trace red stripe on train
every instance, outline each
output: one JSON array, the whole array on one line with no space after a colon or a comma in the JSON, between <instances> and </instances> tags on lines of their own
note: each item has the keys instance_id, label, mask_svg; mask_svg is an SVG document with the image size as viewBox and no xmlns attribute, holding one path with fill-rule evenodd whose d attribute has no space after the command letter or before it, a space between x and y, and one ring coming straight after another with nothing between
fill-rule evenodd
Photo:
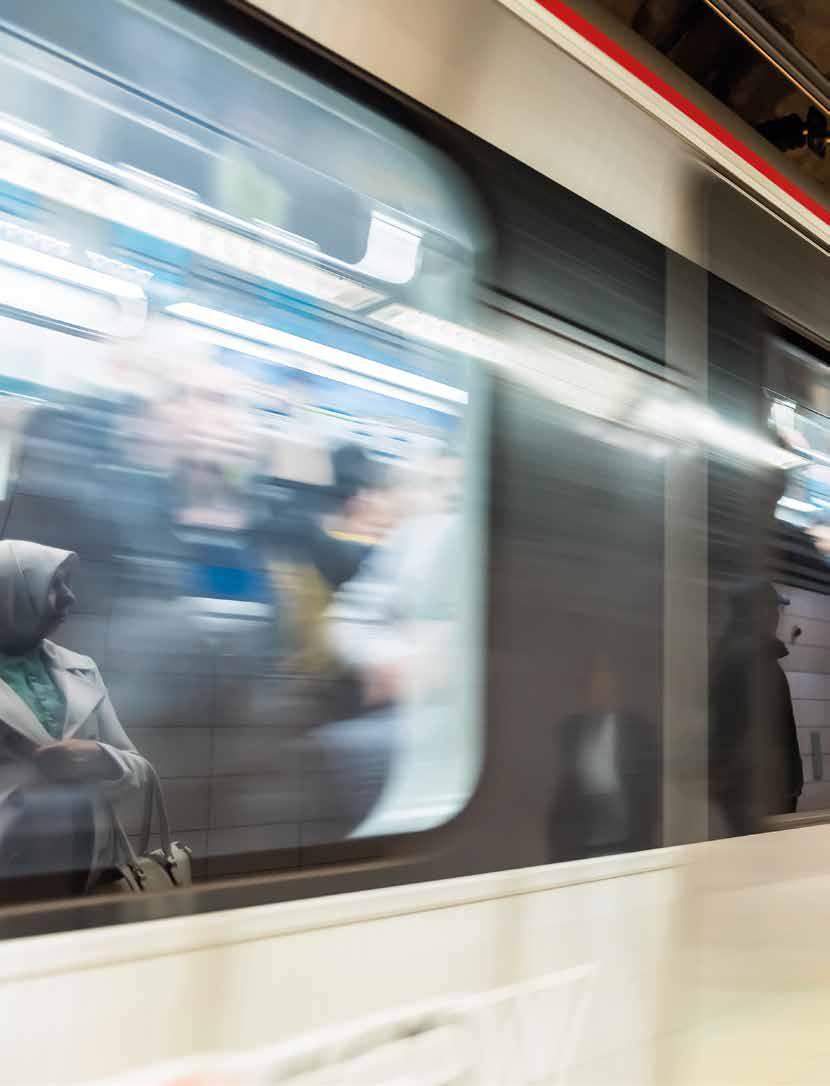
<instances>
[{"instance_id":1,"label":"red stripe on train","mask_svg":"<svg viewBox=\"0 0 830 1086\"><path fill-rule=\"evenodd\" d=\"M812 197L734 135L599 29L561 0L534 0L543 8L603 52L718 140L822 221L830 225L830 209Z\"/></svg>"}]
</instances>

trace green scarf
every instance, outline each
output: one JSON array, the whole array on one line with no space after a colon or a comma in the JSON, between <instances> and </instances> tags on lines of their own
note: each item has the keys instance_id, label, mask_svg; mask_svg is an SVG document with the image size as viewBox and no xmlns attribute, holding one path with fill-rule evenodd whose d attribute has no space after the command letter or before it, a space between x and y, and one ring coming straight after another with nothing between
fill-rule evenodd
<instances>
[{"instance_id":1,"label":"green scarf","mask_svg":"<svg viewBox=\"0 0 830 1086\"><path fill-rule=\"evenodd\" d=\"M0 653L0 678L20 697L51 736L57 740L62 739L66 713L65 700L47 666L39 646L24 655L11 656Z\"/></svg>"}]
</instances>

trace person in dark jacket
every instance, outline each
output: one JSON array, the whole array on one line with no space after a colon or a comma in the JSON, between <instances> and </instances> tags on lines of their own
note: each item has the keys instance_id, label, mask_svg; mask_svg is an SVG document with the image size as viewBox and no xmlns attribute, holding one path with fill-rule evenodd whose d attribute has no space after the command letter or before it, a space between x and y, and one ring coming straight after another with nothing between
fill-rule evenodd
<instances>
[{"instance_id":1,"label":"person in dark jacket","mask_svg":"<svg viewBox=\"0 0 830 1086\"><path fill-rule=\"evenodd\" d=\"M333 481L324 513L320 516L301 515L283 534L291 543L290 579L294 609L295 664L301 672L321 675L331 671L331 661L323 633L324 615L331 600L340 588L355 576L378 542L384 526L377 515L386 479L382 468L360 445L348 444L336 449L331 456Z\"/></svg>"},{"instance_id":2,"label":"person in dark jacket","mask_svg":"<svg viewBox=\"0 0 830 1086\"><path fill-rule=\"evenodd\" d=\"M560 721L554 731L555 786L549 817L549 837L554 861L632 851L653 847L659 843L660 825L661 755L658 730L623 706L617 673L606 653L598 653L592 664L586 709Z\"/></svg>"},{"instance_id":3,"label":"person in dark jacket","mask_svg":"<svg viewBox=\"0 0 830 1086\"><path fill-rule=\"evenodd\" d=\"M384 482L383 472L379 463L372 459L359 445L344 445L332 452L332 464L334 480L328 512L310 534L309 554L318 572L333 593L353 577L377 541L378 533L376 529L374 513L375 499Z\"/></svg>"},{"instance_id":4,"label":"person in dark jacket","mask_svg":"<svg viewBox=\"0 0 830 1086\"><path fill-rule=\"evenodd\" d=\"M780 663L788 651L777 635L781 607L787 603L768 582L754 580L741 587L731 599L731 613L712 665L709 726L710 795L714 804L721 811L729 835L758 832L766 816L794 812L803 786L803 773L789 684Z\"/></svg>"}]
</instances>

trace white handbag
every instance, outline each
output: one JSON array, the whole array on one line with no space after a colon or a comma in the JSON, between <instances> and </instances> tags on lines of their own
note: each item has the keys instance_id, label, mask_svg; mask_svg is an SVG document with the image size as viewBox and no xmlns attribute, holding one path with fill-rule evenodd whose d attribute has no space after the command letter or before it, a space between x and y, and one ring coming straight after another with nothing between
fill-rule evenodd
<instances>
[{"instance_id":1,"label":"white handbag","mask_svg":"<svg viewBox=\"0 0 830 1086\"><path fill-rule=\"evenodd\" d=\"M149 772L143 821L138 850L135 849L120 820L113 809L113 822L115 834L121 853L126 859L97 882L89 892L93 894L116 893L135 893L161 891L190 886L192 882L191 851L187 846L171 839L168 816L160 781L156 772L151 766ZM154 813L157 810L161 847L151 851L149 847Z\"/></svg>"}]
</instances>

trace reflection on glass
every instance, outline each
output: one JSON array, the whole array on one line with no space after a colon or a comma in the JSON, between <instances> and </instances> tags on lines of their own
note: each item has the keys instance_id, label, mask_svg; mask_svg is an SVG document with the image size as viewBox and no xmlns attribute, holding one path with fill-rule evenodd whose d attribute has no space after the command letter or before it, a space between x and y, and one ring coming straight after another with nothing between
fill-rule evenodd
<instances>
[{"instance_id":1,"label":"reflection on glass","mask_svg":"<svg viewBox=\"0 0 830 1086\"><path fill-rule=\"evenodd\" d=\"M549 816L549 837L554 861L634 851L656 846L659 839L661 754L654 726L624 704L621 679L610 652L596 652L587 677L587 702L583 710L555 723L553 759L555 785Z\"/></svg>"},{"instance_id":2,"label":"reflection on glass","mask_svg":"<svg viewBox=\"0 0 830 1086\"><path fill-rule=\"evenodd\" d=\"M724 831L731 836L759 831L766 816L795 812L803 787L804 779L791 692L781 662L790 651L779 637L780 613L791 602L763 580L752 580L738 587L730 597L727 621L713 658L710 703L710 787L712 799L722 818Z\"/></svg>"},{"instance_id":3,"label":"reflection on glass","mask_svg":"<svg viewBox=\"0 0 830 1086\"><path fill-rule=\"evenodd\" d=\"M2 800L0 804L0 871L5 897L26 896L48 888L64 893L86 891L128 859L114 830L112 804L142 792L148 782L149 766L125 734L94 661L50 640L69 616L76 600L71 585L77 555L23 540L0 541L0 712L2 716Z\"/></svg>"}]
</instances>

